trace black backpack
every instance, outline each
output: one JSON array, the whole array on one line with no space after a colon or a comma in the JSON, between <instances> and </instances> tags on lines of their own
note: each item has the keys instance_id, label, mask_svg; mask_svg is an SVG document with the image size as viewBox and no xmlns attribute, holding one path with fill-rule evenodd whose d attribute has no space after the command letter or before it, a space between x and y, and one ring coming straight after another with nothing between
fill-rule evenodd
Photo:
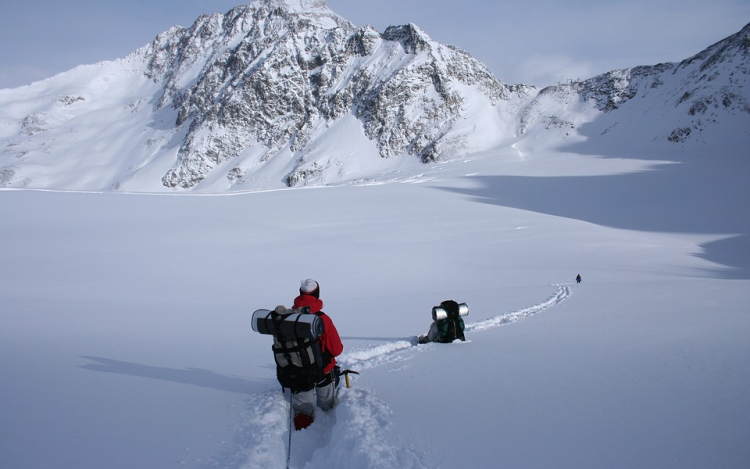
<instances>
[{"instance_id":1,"label":"black backpack","mask_svg":"<svg viewBox=\"0 0 750 469\"><path fill-rule=\"evenodd\" d=\"M437 342L448 343L453 342L456 338L465 341L464 329L465 325L461 315L461 308L464 307L466 315L468 312L468 307L464 304L459 305L458 303L452 300L442 301L439 307L433 308L433 318L436 322L437 328Z\"/></svg>"},{"instance_id":2,"label":"black backpack","mask_svg":"<svg viewBox=\"0 0 750 469\"><path fill-rule=\"evenodd\" d=\"M253 316L253 328L260 333L273 335L274 341L272 348L277 368L277 379L283 388L288 388L294 392L298 392L311 390L316 384L325 378L323 369L330 359L326 361L321 349L318 339L324 332L324 326L321 317L322 313L310 314L307 308L299 310L290 310L281 306L272 311L266 310L257 310Z\"/></svg>"}]
</instances>

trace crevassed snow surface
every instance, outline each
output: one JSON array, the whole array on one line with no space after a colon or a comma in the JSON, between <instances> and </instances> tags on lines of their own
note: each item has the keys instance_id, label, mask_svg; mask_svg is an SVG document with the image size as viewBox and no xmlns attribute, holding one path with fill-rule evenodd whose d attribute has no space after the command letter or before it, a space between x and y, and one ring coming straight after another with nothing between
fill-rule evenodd
<instances>
[{"instance_id":1,"label":"crevassed snow surface","mask_svg":"<svg viewBox=\"0 0 750 469\"><path fill-rule=\"evenodd\" d=\"M311 428L291 434L291 468L745 468L750 464L750 304L746 162L703 162L697 157L679 164L565 154L476 155L463 162L437 164L334 187L274 191L222 196L177 196L8 190L0 192L0 467L17 469L284 468L287 455L288 405L275 380L270 338L251 331L252 311L291 303L301 280L310 276L320 281L323 300L345 343L342 365L362 372L340 394L336 411L318 415ZM414 345L414 336L428 330L431 307L448 298L468 303L466 343Z\"/></svg>"}]
</instances>

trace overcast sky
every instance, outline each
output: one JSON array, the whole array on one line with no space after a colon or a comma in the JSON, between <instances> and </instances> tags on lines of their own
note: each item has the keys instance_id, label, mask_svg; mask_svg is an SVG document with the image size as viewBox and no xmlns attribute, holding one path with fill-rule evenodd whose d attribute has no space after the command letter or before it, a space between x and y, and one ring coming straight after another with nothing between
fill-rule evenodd
<instances>
[{"instance_id":1,"label":"overcast sky","mask_svg":"<svg viewBox=\"0 0 750 469\"><path fill-rule=\"evenodd\" d=\"M586 78L617 68L679 61L736 32L750 22L750 0L447 0L326 0L331 9L358 26L371 25L381 32L389 25L415 23L438 42L459 46L487 65L503 82L546 85L571 79ZM156 35L175 25L190 26L201 13L225 12L244 1L233 0L0 0L0 88L18 87L70 69L78 65L117 59L152 41Z\"/></svg>"}]
</instances>

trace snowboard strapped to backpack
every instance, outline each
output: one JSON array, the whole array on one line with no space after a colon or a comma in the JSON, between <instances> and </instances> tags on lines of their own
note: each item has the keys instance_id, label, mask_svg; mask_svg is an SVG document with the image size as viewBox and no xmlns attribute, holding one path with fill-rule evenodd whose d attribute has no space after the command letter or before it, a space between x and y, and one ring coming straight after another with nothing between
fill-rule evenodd
<instances>
[{"instance_id":1,"label":"snowboard strapped to backpack","mask_svg":"<svg viewBox=\"0 0 750 469\"><path fill-rule=\"evenodd\" d=\"M262 309L253 312L252 323L253 330L262 334L273 335L274 341L272 348L277 368L277 379L283 388L288 388L294 392L298 392L312 390L316 383L324 379L323 368L330 360L326 361L321 349L318 339L324 332L324 324L318 313L314 314L309 314L309 308L302 308L298 310L288 309L283 306L278 306L274 311Z\"/></svg>"},{"instance_id":2,"label":"snowboard strapped to backpack","mask_svg":"<svg viewBox=\"0 0 750 469\"><path fill-rule=\"evenodd\" d=\"M437 335L436 339L438 342L449 343L457 339L465 342L464 328L465 326L462 317L468 315L469 309L465 303L460 304L452 300L442 301L440 305L432 308L432 319L436 322L437 330Z\"/></svg>"}]
</instances>

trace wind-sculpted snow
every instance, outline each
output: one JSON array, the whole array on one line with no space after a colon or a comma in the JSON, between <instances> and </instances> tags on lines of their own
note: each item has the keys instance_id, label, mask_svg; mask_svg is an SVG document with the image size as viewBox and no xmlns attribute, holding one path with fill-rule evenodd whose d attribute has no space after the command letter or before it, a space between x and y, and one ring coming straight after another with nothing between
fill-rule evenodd
<instances>
[{"instance_id":1,"label":"wind-sculpted snow","mask_svg":"<svg viewBox=\"0 0 750 469\"><path fill-rule=\"evenodd\" d=\"M344 388L342 379L342 386L338 391L339 401L335 411L329 413L317 412L314 424L303 431L293 433L290 467L320 468L324 469L362 467L379 469L404 468L435 468L432 454L424 454L401 441L393 441L389 428L392 424L391 411L387 403L377 397L373 391L356 387ZM256 397L241 433L246 449L238 448L237 453L243 453L247 461L239 466L244 469L264 469L270 467L285 467L289 421L288 393L283 395L277 390ZM367 370L389 363L408 360L417 353L430 353L431 346L417 346L416 337L406 337L385 344L349 351L339 357L339 364L345 369ZM570 296L571 288L565 285L556 285L554 294L541 303L480 321L466 324L466 332L472 332L514 323L557 305ZM232 455L231 459L239 459L238 455Z\"/></svg>"}]
</instances>

